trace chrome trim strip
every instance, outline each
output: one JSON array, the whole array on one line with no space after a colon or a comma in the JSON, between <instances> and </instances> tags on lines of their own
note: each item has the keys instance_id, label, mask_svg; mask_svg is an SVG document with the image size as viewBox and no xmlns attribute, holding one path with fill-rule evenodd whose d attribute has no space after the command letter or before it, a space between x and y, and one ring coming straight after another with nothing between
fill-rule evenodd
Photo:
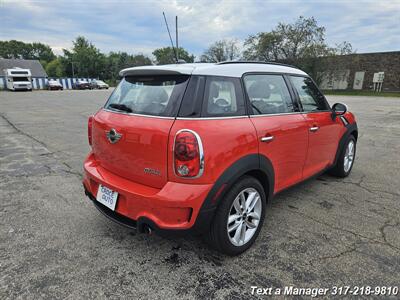
<instances>
[{"instance_id":1,"label":"chrome trim strip","mask_svg":"<svg viewBox=\"0 0 400 300\"><path fill-rule=\"evenodd\" d=\"M247 115L237 116L215 117L193 117L195 118L187 117L174 117L158 116L139 114L135 113L131 113L120 111L111 110L111 109L102 108L102 110L113 113L120 114L136 116L152 118L167 119L169 119L174 120L172 119L181 120L210 120L231 119L235 119L260 117L275 116L285 115L302 114L315 113L328 112L332 112L326 110L322 111L304 112L297 112L281 113L269 114Z\"/></svg>"},{"instance_id":2,"label":"chrome trim strip","mask_svg":"<svg viewBox=\"0 0 400 300\"><path fill-rule=\"evenodd\" d=\"M202 176L205 167L204 166L204 153L202 141L200 137L195 131L188 129L180 129L182 130L177 131L174 138L173 149L173 167L174 173L178 178L187 179L196 179ZM196 176L192 177L184 177L177 175L175 168L175 161L174 163L175 157L175 146L176 138L178 134L185 131L194 134L198 142L200 158L200 168L199 172Z\"/></svg>"},{"instance_id":3,"label":"chrome trim strip","mask_svg":"<svg viewBox=\"0 0 400 300\"><path fill-rule=\"evenodd\" d=\"M250 116L244 115L242 116L236 116L218 117L196 117L192 118L188 117L178 117L175 119L180 120L211 120L228 119L234 119L247 118Z\"/></svg>"},{"instance_id":4,"label":"chrome trim strip","mask_svg":"<svg viewBox=\"0 0 400 300\"><path fill-rule=\"evenodd\" d=\"M113 113L120 114L136 116L152 118L167 119L175 119L175 117L171 117L159 116L148 115L132 113L125 112L121 111L117 111L104 108L102 108L102 110Z\"/></svg>"},{"instance_id":5,"label":"chrome trim strip","mask_svg":"<svg viewBox=\"0 0 400 300\"><path fill-rule=\"evenodd\" d=\"M178 117L175 119L180 120L209 120L228 119L235 119L246 118L251 117L249 118L264 117L273 116L288 115L301 114L316 113L327 112L331 113L331 111L327 110L323 110L325 111L319 111L307 112L301 111L303 112L293 112L283 113L265 114L251 115L241 116L237 116L217 117L197 117L193 118L187 117Z\"/></svg>"},{"instance_id":6,"label":"chrome trim strip","mask_svg":"<svg viewBox=\"0 0 400 300\"><path fill-rule=\"evenodd\" d=\"M332 113L332 110L321 110L319 111L310 111L306 112L308 111L304 111L300 112L303 114L316 113L325 113L323 112L327 113L325 112L330 113Z\"/></svg>"},{"instance_id":7,"label":"chrome trim strip","mask_svg":"<svg viewBox=\"0 0 400 300\"><path fill-rule=\"evenodd\" d=\"M266 114L250 115L251 118L256 117L261 117L274 116L287 115L300 114L303 112L290 112L288 113L282 113Z\"/></svg>"}]
</instances>

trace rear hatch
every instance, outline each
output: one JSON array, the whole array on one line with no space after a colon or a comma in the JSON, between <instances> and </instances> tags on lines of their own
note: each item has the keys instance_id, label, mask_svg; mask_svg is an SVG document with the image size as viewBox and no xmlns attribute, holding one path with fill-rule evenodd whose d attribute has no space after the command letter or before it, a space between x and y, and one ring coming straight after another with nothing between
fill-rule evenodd
<instances>
[{"instance_id":1,"label":"rear hatch","mask_svg":"<svg viewBox=\"0 0 400 300\"><path fill-rule=\"evenodd\" d=\"M16 88L31 88L31 81L26 77L13 77L13 86Z\"/></svg>"},{"instance_id":2,"label":"rear hatch","mask_svg":"<svg viewBox=\"0 0 400 300\"><path fill-rule=\"evenodd\" d=\"M102 167L120 176L138 183L161 189L167 181L167 174L168 138L188 80L188 76L180 75L166 75L164 76L134 76L124 78L113 93L104 108L96 114L93 121L92 130L93 139L92 144L93 152L97 160Z\"/></svg>"}]
</instances>

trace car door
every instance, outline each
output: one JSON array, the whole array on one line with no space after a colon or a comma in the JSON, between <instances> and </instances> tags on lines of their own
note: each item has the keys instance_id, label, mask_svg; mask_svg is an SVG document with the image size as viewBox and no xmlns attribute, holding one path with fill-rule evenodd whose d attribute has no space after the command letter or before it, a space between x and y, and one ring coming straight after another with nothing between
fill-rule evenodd
<instances>
[{"instance_id":1,"label":"car door","mask_svg":"<svg viewBox=\"0 0 400 300\"><path fill-rule=\"evenodd\" d=\"M277 192L302 180L302 171L306 156L308 140L308 127L302 115L296 109L284 77L279 74L246 74L243 79L249 103L250 111L250 118L256 129L259 145L259 152L270 160L273 166L275 174L275 184L274 191Z\"/></svg>"},{"instance_id":2,"label":"car door","mask_svg":"<svg viewBox=\"0 0 400 300\"><path fill-rule=\"evenodd\" d=\"M332 119L331 111L330 107L325 98L314 83L309 77L299 76L290 76L290 81L297 96L303 111L303 116L307 123L309 128L308 134L309 136L308 151L306 160L303 171L303 178L309 177L323 170L333 163L338 144L339 136L341 132L341 126L339 118Z\"/></svg>"}]
</instances>

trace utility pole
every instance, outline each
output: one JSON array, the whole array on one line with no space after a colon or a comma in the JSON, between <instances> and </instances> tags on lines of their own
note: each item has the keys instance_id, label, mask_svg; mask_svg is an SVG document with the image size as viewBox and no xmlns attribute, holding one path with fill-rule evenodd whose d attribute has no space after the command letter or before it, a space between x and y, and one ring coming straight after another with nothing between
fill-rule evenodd
<instances>
[{"instance_id":1,"label":"utility pole","mask_svg":"<svg viewBox=\"0 0 400 300\"><path fill-rule=\"evenodd\" d=\"M72 60L71 65L72 63L72 78L76 77L74 75L74 63Z\"/></svg>"}]
</instances>

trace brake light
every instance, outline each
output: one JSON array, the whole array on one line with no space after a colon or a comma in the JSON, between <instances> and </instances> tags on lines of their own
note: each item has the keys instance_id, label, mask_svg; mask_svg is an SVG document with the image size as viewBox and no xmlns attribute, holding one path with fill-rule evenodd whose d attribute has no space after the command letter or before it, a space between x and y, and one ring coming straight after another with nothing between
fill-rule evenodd
<instances>
[{"instance_id":1,"label":"brake light","mask_svg":"<svg viewBox=\"0 0 400 300\"><path fill-rule=\"evenodd\" d=\"M88 121L88 140L90 147L92 144L92 130L93 116L89 116Z\"/></svg>"},{"instance_id":2,"label":"brake light","mask_svg":"<svg viewBox=\"0 0 400 300\"><path fill-rule=\"evenodd\" d=\"M175 137L174 150L174 162L175 174L180 177L184 177L189 178L198 177L202 175L204 166L204 161L203 150L201 140L197 133L190 130L185 129L177 132Z\"/></svg>"}]
</instances>

